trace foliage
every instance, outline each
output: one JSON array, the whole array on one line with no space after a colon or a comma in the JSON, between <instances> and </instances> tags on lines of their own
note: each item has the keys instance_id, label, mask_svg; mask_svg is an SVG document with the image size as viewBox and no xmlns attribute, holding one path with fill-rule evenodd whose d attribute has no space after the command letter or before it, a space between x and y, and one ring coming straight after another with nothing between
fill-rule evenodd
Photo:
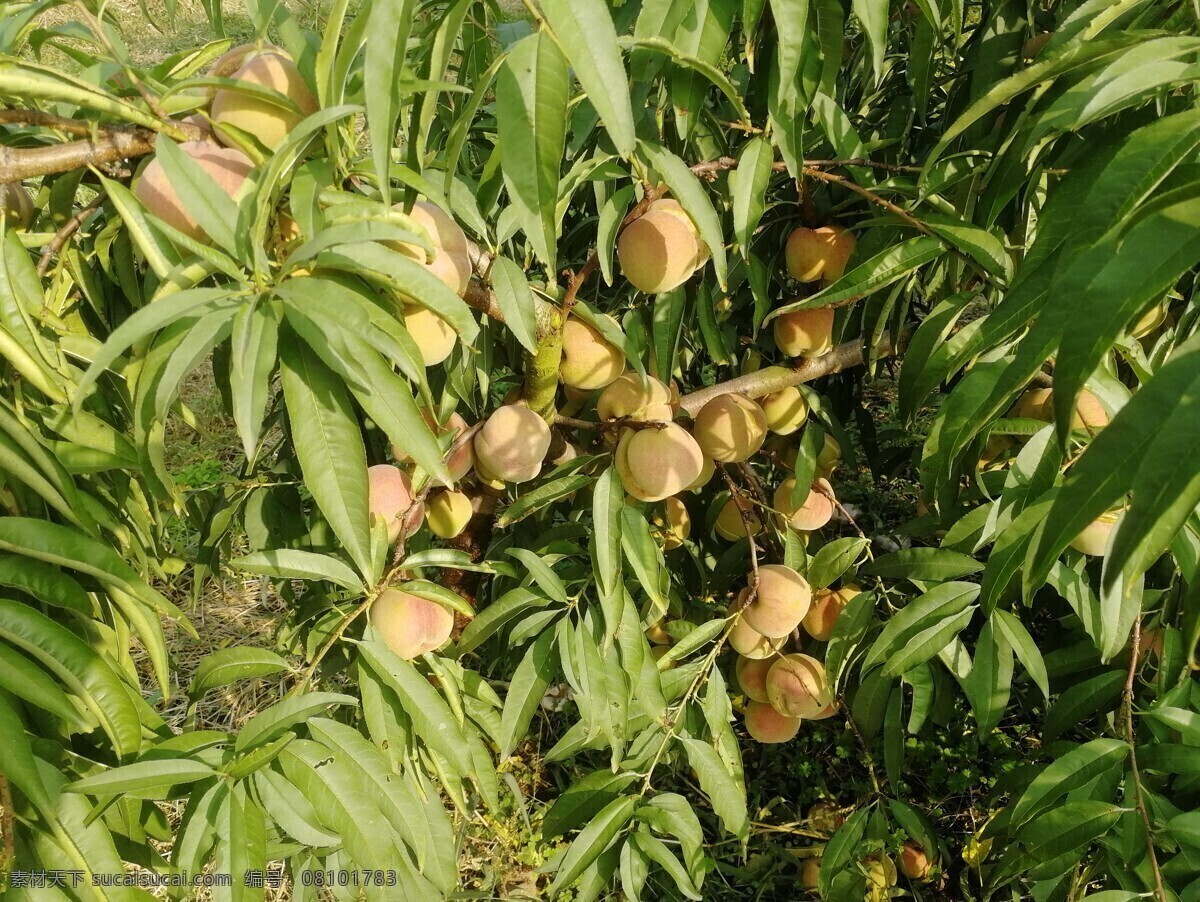
<instances>
[{"instance_id":1,"label":"foliage","mask_svg":"<svg viewBox=\"0 0 1200 902\"><path fill-rule=\"evenodd\" d=\"M500 827L537 787L513 778L528 766L553 771L554 792L532 830L546 895L707 898L740 881L771 882L734 850L762 846L757 813L775 804L764 774L786 772L799 806L828 790L849 815L832 831L814 827L824 899L888 898L887 861L909 840L935 861L929 879L901 879L917 898L1194 898L1198 891L1200 555L1195 268L1200 259L1196 10L1145 0L1043 4L802 0L541 0L513 22L486 0L336 0L315 32L284 4L246 3L255 36L290 52L320 106L273 149L245 131L226 134L256 165L232 200L170 142L196 136L182 120L227 83L204 73L228 48L220 0L205 2L215 40L144 65L102 4L10 3L0 24L1 180L36 192L36 218L24 229L6 219L0 256L0 662L9 867L236 875L222 898L262 898L242 875L282 860L297 899L318 897L323 872L395 873L396 886L327 887L336 898L444 898L462 890L457 830ZM680 549L664 550L661 506L625 496L604 428L554 413L566 315L596 324L637 370L677 382L687 417L721 391L800 385L812 413L801 437L732 467L685 499L697 527ZM814 587L861 585L819 652L842 709L748 767L733 713L744 707L725 645L740 615L726 612L761 560L796 567ZM369 515L368 465L407 455L419 494L449 482L450 443L422 413L481 420L512 394L543 414L584 452L500 493L459 542L420 532L394 546ZM224 567L270 577L293 612L273 651L252 640L206 658L184 690L191 710L208 692L254 677L285 674L290 691L232 733L165 721L160 703L177 688L161 624L187 617L158 590L180 517L200 539L188 566L196 589ZM916 476L922 514L863 536L845 508L827 529L802 535L771 515L770 487L817 473L826 434L844 448L845 501ZM613 255L618 233L666 189L693 222L712 259L682 287L648 297L627 284ZM169 467L164 440L185 377L211 359L237 465ZM392 652L363 615L392 584L452 607L460 621L453 644L408 662ZM433 249L411 206L419 196L452 213L474 243L472 286L460 297L396 244ZM847 272L824 286L789 279L783 250L791 229L833 222L859 238ZM791 310L835 307L835 349L782 371L771 322ZM154 148L180 196L213 243L200 243L148 213L130 185ZM458 336L448 360L428 368L402 314L412 303L436 313ZM763 508L763 533L731 544L710 531L730 492ZM1104 556L1069 548L1085 526L1119 510ZM898 357L898 422L882 423L876 378ZM1053 423L1020 415L1022 392L1052 384ZM939 821L958 795L981 821L952 840ZM845 786L807 759L825 743L846 766ZM776 845L774 871L793 894L800 865ZM655 658L645 629L666 621L674 644ZM143 891L90 885L78 897L143 898ZM1081 397L1099 402L1104 420L1072 425ZM39 61L53 47L70 69ZM920 428L923 447L895 440Z\"/></svg>"}]
</instances>

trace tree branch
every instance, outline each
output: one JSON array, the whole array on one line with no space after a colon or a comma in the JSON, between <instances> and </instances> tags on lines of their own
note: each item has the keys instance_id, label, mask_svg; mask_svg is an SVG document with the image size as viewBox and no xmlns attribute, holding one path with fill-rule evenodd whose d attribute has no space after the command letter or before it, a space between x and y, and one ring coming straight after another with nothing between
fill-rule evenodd
<instances>
[{"instance_id":1,"label":"tree branch","mask_svg":"<svg viewBox=\"0 0 1200 902\"><path fill-rule=\"evenodd\" d=\"M15 108L0 109L0 125L24 125L48 128L78 137L92 137L97 130L98 125L82 120L59 116L41 111Z\"/></svg>"},{"instance_id":2,"label":"tree branch","mask_svg":"<svg viewBox=\"0 0 1200 902\"><path fill-rule=\"evenodd\" d=\"M0 147L0 184L19 182L30 178L69 171L88 166L102 165L133 157L143 156L153 152L157 133L148 129L137 127L108 127L100 130L95 138L35 147Z\"/></svg>"},{"instance_id":3,"label":"tree branch","mask_svg":"<svg viewBox=\"0 0 1200 902\"><path fill-rule=\"evenodd\" d=\"M39 260L37 267L38 276L44 276L54 255L58 253L78 230L86 219L103 203L107 196L105 191L101 190L94 199L82 208L65 223L57 232L52 240L45 248Z\"/></svg>"},{"instance_id":4,"label":"tree branch","mask_svg":"<svg viewBox=\"0 0 1200 902\"><path fill-rule=\"evenodd\" d=\"M690 393L682 398L680 406L682 411L693 417L713 398L729 393L742 393L753 400L788 387L811 381L862 364L865 359L863 344L856 340L840 345L828 353L819 357L805 359L792 369L773 367L750 373ZM897 342L885 340L877 350L877 357L882 358L899 355L907 341L907 335Z\"/></svg>"},{"instance_id":5,"label":"tree branch","mask_svg":"<svg viewBox=\"0 0 1200 902\"><path fill-rule=\"evenodd\" d=\"M1129 752L1131 776L1134 786L1136 807L1144 826L1148 856L1155 883L1154 896L1156 902L1166 902L1163 880L1156 854L1153 827L1145 802L1136 750L1136 736L1133 719L1133 703L1134 685L1140 656L1139 649L1141 634L1141 612L1134 620L1130 642L1131 657L1123 693L1123 710L1125 731Z\"/></svg>"}]
</instances>

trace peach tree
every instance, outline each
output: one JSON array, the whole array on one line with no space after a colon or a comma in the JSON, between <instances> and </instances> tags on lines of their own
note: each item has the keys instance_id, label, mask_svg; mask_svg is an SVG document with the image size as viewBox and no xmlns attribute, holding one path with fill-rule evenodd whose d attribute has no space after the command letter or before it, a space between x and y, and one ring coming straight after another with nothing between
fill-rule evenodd
<instances>
[{"instance_id":1,"label":"peach tree","mask_svg":"<svg viewBox=\"0 0 1200 902\"><path fill-rule=\"evenodd\" d=\"M952 0L530 0L519 15L488 0L332 0L314 31L292 5L249 0L243 39L228 39L220 0L204 2L213 40L148 62L126 46L132 29L171 31L175 1L162 20L87 0L10 2L0 22L0 388L0 787L8 870L73 869L86 877L53 898L148 898L99 878L134 868L166 875L233 874L220 898L263 898L249 874L281 862L295 898L441 898L495 887L459 866L459 842L515 806L526 814L548 897L717 898L748 878L773 897L884 898L1191 899L1200 885L1200 667L1199 352L1193 273L1200 258L1200 117L1194 95L1200 39L1192 5L1144 0L1027 4ZM754 774L820 735L848 737L870 780L854 797L792 816L816 842L797 855L761 837ZM986 737L1014 722L1033 729L1022 764L989 782L980 823L949 828L920 788L908 750L935 726ZM249 635L181 674L163 630L193 632L187 603L160 590L182 570L199 589L221 571L265 577L291 612L277 637ZM184 491L166 458L167 423L191 417L180 384L210 362L231 430L232 471L210 492ZM270 675L286 690L234 732L196 728L194 710L209 691ZM888 520L869 501L908 484L913 508ZM759 877L736 862L751 844L775 863ZM183 561L171 536L181 523L197 538ZM517 779L531 760L555 788Z\"/></svg>"}]
</instances>

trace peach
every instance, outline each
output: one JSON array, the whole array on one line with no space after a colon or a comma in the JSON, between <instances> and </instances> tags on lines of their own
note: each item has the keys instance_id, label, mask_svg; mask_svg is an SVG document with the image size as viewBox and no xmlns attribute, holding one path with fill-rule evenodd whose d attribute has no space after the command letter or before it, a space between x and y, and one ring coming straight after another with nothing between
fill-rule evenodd
<instances>
[{"instance_id":1,"label":"peach","mask_svg":"<svg viewBox=\"0 0 1200 902\"><path fill-rule=\"evenodd\" d=\"M744 610L743 619L756 631L769 638L786 638L801 622L809 610L812 597L811 589L805 579L794 569L782 565L770 564L759 567L757 589L753 602Z\"/></svg>"},{"instance_id":2,"label":"peach","mask_svg":"<svg viewBox=\"0 0 1200 902\"><path fill-rule=\"evenodd\" d=\"M408 213L409 217L425 231L433 246L433 253L431 258L420 245L389 241L386 245L416 260L460 297L465 296L472 274L472 267L467 236L455 220L440 207L428 201L417 201ZM393 208L404 213L404 203L397 203Z\"/></svg>"},{"instance_id":3,"label":"peach","mask_svg":"<svg viewBox=\"0 0 1200 902\"><path fill-rule=\"evenodd\" d=\"M814 482L803 502L798 507L792 503L792 493L796 484L795 477L788 477L779 484L774 495L774 505L789 526L800 531L812 531L824 527L833 517L834 505L831 499L817 487L820 483ZM826 481L822 488L829 485Z\"/></svg>"},{"instance_id":4,"label":"peach","mask_svg":"<svg viewBox=\"0 0 1200 902\"><path fill-rule=\"evenodd\" d=\"M686 506L679 498L669 497L664 500L664 520L661 531L664 543L664 550L672 550L679 547L689 538L691 530L691 517Z\"/></svg>"},{"instance_id":5,"label":"peach","mask_svg":"<svg viewBox=\"0 0 1200 902\"><path fill-rule=\"evenodd\" d=\"M425 367L438 365L446 360L452 352L458 337L454 329L444 320L428 308L415 304L404 304L402 315L405 327L420 349Z\"/></svg>"},{"instance_id":6,"label":"peach","mask_svg":"<svg viewBox=\"0 0 1200 902\"><path fill-rule=\"evenodd\" d=\"M368 467L368 507L373 522L376 517L386 524L389 541L396 542L410 517L416 524L408 523L409 535L418 527L423 510L423 505L417 505L415 511L411 479L407 473L395 466L386 464Z\"/></svg>"},{"instance_id":7,"label":"peach","mask_svg":"<svg viewBox=\"0 0 1200 902\"><path fill-rule=\"evenodd\" d=\"M824 666L816 659L808 655L793 653L776 660L767 674L765 686L770 704L779 712L790 717L811 718L823 712L833 701L832 690L828 683Z\"/></svg>"},{"instance_id":8,"label":"peach","mask_svg":"<svg viewBox=\"0 0 1200 902\"><path fill-rule=\"evenodd\" d=\"M464 493L448 490L436 492L430 499L425 510L426 521L434 535L447 539L456 537L465 529L473 514L471 499Z\"/></svg>"},{"instance_id":9,"label":"peach","mask_svg":"<svg viewBox=\"0 0 1200 902\"><path fill-rule=\"evenodd\" d=\"M789 386L763 397L758 402L764 413L768 429L778 435L789 435L795 432L806 422L809 412L807 400L796 386Z\"/></svg>"},{"instance_id":10,"label":"peach","mask_svg":"<svg viewBox=\"0 0 1200 902\"><path fill-rule=\"evenodd\" d=\"M745 706L744 723L747 731L752 738L762 744L776 744L788 742L798 734L802 719L781 714L769 704L752 701Z\"/></svg>"},{"instance_id":11,"label":"peach","mask_svg":"<svg viewBox=\"0 0 1200 902\"><path fill-rule=\"evenodd\" d=\"M569 318L563 326L560 377L563 383L577 389L590 391L606 387L615 381L625 370L625 359L623 351L605 339L599 329L580 319ZM609 317L605 317L615 326L615 322Z\"/></svg>"},{"instance_id":12,"label":"peach","mask_svg":"<svg viewBox=\"0 0 1200 902\"><path fill-rule=\"evenodd\" d=\"M739 656L735 666L735 673L738 684L747 697L753 701L762 703L768 701L766 689L766 675L773 663L774 658L763 658L757 659Z\"/></svg>"},{"instance_id":13,"label":"peach","mask_svg":"<svg viewBox=\"0 0 1200 902\"><path fill-rule=\"evenodd\" d=\"M831 282L841 277L856 244L856 240L852 232L836 225L830 225L812 229L801 227L792 231L787 240L785 251L785 262L790 275L800 282L814 282L820 280Z\"/></svg>"},{"instance_id":14,"label":"peach","mask_svg":"<svg viewBox=\"0 0 1200 902\"><path fill-rule=\"evenodd\" d=\"M0 184L0 215L5 219L7 227L16 230L27 229L34 217L35 209L33 198L29 191L19 183Z\"/></svg>"},{"instance_id":15,"label":"peach","mask_svg":"<svg viewBox=\"0 0 1200 902\"><path fill-rule=\"evenodd\" d=\"M370 621L385 645L399 657L410 660L444 645L450 637L454 623L453 612L440 604L398 589L386 589L370 606Z\"/></svg>"},{"instance_id":16,"label":"peach","mask_svg":"<svg viewBox=\"0 0 1200 902\"><path fill-rule=\"evenodd\" d=\"M838 617L853 598L862 592L857 586L847 585L841 589L835 590L826 588L818 591L814 598L812 606L804 619L803 624L810 636L820 641L828 641L832 633Z\"/></svg>"},{"instance_id":17,"label":"peach","mask_svg":"<svg viewBox=\"0 0 1200 902\"><path fill-rule=\"evenodd\" d=\"M135 186L135 194L150 213L196 241L207 242L209 238L187 209L174 186L169 181L159 159L152 159L144 169ZM179 149L198 164L216 183L219 189L233 198L242 187L253 166L251 159L237 149L220 147L207 142L198 141L179 143Z\"/></svg>"},{"instance_id":18,"label":"peach","mask_svg":"<svg viewBox=\"0 0 1200 902\"><path fill-rule=\"evenodd\" d=\"M715 473L715 464L711 457L706 456L702 456L702 463L701 470L695 481L688 486L688 490L695 491L707 485L710 481Z\"/></svg>"},{"instance_id":19,"label":"peach","mask_svg":"<svg viewBox=\"0 0 1200 902\"><path fill-rule=\"evenodd\" d=\"M423 408L422 416L429 427L443 441L448 434L453 436L452 443L457 441L470 426L458 412L452 412L443 426L438 423L432 411ZM469 473L474 462L473 446L471 441L467 441L456 450L446 462L451 478L455 481L461 480ZM397 463L410 463L411 459L407 452L393 444L391 451Z\"/></svg>"},{"instance_id":20,"label":"peach","mask_svg":"<svg viewBox=\"0 0 1200 902\"><path fill-rule=\"evenodd\" d=\"M597 414L600 420L627 419L639 421L672 421L674 414L671 389L665 383L651 376L642 377L633 372L626 372L604 388L597 402Z\"/></svg>"},{"instance_id":21,"label":"peach","mask_svg":"<svg viewBox=\"0 0 1200 902\"><path fill-rule=\"evenodd\" d=\"M830 477L841 460L842 452L840 445L830 433L826 432L823 437L823 443L821 451L817 454L817 469L820 476L826 479Z\"/></svg>"},{"instance_id":22,"label":"peach","mask_svg":"<svg viewBox=\"0 0 1200 902\"><path fill-rule=\"evenodd\" d=\"M814 891L819 888L819 884L821 864L821 856L804 859L801 868L800 882L802 887L807 890Z\"/></svg>"},{"instance_id":23,"label":"peach","mask_svg":"<svg viewBox=\"0 0 1200 902\"><path fill-rule=\"evenodd\" d=\"M285 54L278 52L265 52L252 57L230 77L236 81L274 91L284 95L296 105L298 112L259 96L229 88L218 89L212 101L211 114L219 140L228 145L232 144L231 138L222 133L221 126L232 126L256 138L267 148L273 150L280 146L288 135L304 118L317 111L317 103L295 63Z\"/></svg>"},{"instance_id":24,"label":"peach","mask_svg":"<svg viewBox=\"0 0 1200 902\"><path fill-rule=\"evenodd\" d=\"M670 423L661 428L626 429L622 434L614 458L619 476L627 493L642 501L658 501L679 493L693 484L702 471L703 453L694 438L678 424Z\"/></svg>"},{"instance_id":25,"label":"peach","mask_svg":"<svg viewBox=\"0 0 1200 902\"><path fill-rule=\"evenodd\" d=\"M617 240L617 253L622 272L635 288L648 294L656 294L668 291L681 285L690 277L702 260L701 245L692 224L669 209L660 208L650 210L621 230Z\"/></svg>"},{"instance_id":26,"label":"peach","mask_svg":"<svg viewBox=\"0 0 1200 902\"><path fill-rule=\"evenodd\" d=\"M1117 522L1118 516L1117 512L1108 512L1095 520L1087 526L1069 543L1072 548L1088 556L1103 556L1106 552L1110 535Z\"/></svg>"},{"instance_id":27,"label":"peach","mask_svg":"<svg viewBox=\"0 0 1200 902\"><path fill-rule=\"evenodd\" d=\"M761 407L742 393L726 393L713 398L696 414L693 431L695 437L706 456L722 462L736 462L746 460L760 449L766 437L767 427L766 417Z\"/></svg>"},{"instance_id":28,"label":"peach","mask_svg":"<svg viewBox=\"0 0 1200 902\"><path fill-rule=\"evenodd\" d=\"M899 857L899 867L906 877L917 880L924 880L929 874L931 865L928 857L922 848L912 841L904 841Z\"/></svg>"},{"instance_id":29,"label":"peach","mask_svg":"<svg viewBox=\"0 0 1200 902\"><path fill-rule=\"evenodd\" d=\"M734 499L730 497L722 507L714 523L715 531L723 538L729 541L737 541L747 537L747 521L750 535L758 535L762 527L761 521L756 513L752 508L747 510L744 518Z\"/></svg>"},{"instance_id":30,"label":"peach","mask_svg":"<svg viewBox=\"0 0 1200 902\"><path fill-rule=\"evenodd\" d=\"M820 307L795 311L781 315L773 320L773 334L777 346L782 353L789 357L818 357L832 350L832 336L835 316L833 307Z\"/></svg>"},{"instance_id":31,"label":"peach","mask_svg":"<svg viewBox=\"0 0 1200 902\"><path fill-rule=\"evenodd\" d=\"M474 451L477 472L487 480L520 483L531 480L539 473L551 443L551 432L545 420L535 412L521 405L511 404L500 407L490 415L474 439Z\"/></svg>"},{"instance_id":32,"label":"peach","mask_svg":"<svg viewBox=\"0 0 1200 902\"><path fill-rule=\"evenodd\" d=\"M752 659L760 659L773 658L787 641L786 637L771 639L764 636L748 624L743 612L729 633L728 640L730 647L740 655ZM741 590L736 601L729 605L728 614L732 616L742 611L744 602L749 594L749 588Z\"/></svg>"}]
</instances>

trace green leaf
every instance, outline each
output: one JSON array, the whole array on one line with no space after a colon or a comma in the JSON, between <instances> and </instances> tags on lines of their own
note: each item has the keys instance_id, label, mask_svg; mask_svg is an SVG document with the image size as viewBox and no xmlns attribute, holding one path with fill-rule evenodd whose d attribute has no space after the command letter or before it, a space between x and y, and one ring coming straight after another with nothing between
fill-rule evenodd
<instances>
[{"instance_id":1,"label":"green leaf","mask_svg":"<svg viewBox=\"0 0 1200 902\"><path fill-rule=\"evenodd\" d=\"M228 561L230 567L276 578L308 580L327 580L348 589L360 592L365 591L364 584L349 567L340 560L330 556L297 549L279 549L252 553Z\"/></svg>"},{"instance_id":2,"label":"green leaf","mask_svg":"<svg viewBox=\"0 0 1200 902\"><path fill-rule=\"evenodd\" d=\"M285 660L273 652L263 648L242 646L219 649L205 656L197 667L188 690L189 697L196 700L213 688L224 686L240 680L258 678L286 671L290 668Z\"/></svg>"},{"instance_id":3,"label":"green leaf","mask_svg":"<svg viewBox=\"0 0 1200 902\"><path fill-rule=\"evenodd\" d=\"M617 236L621 225L634 198L635 186L627 185L616 190L609 196L600 210L595 249L605 282L609 285L613 285L612 259Z\"/></svg>"},{"instance_id":4,"label":"green leaf","mask_svg":"<svg viewBox=\"0 0 1200 902\"><path fill-rule=\"evenodd\" d=\"M1023 624L1013 613L1000 609L992 612L991 619L1012 647L1016 655L1035 684L1041 691L1045 700L1049 701L1049 681L1043 657L1035 641Z\"/></svg>"},{"instance_id":5,"label":"green leaf","mask_svg":"<svg viewBox=\"0 0 1200 902\"><path fill-rule=\"evenodd\" d=\"M1200 744L1200 714L1181 708L1173 706L1164 706L1148 709L1147 715L1181 733L1187 741Z\"/></svg>"},{"instance_id":6,"label":"green leaf","mask_svg":"<svg viewBox=\"0 0 1200 902\"><path fill-rule=\"evenodd\" d=\"M281 348L282 380L293 444L308 489L357 568L366 580L372 580L367 492L367 461L358 422L345 387L308 347L296 340L284 341Z\"/></svg>"},{"instance_id":7,"label":"green leaf","mask_svg":"<svg viewBox=\"0 0 1200 902\"><path fill-rule=\"evenodd\" d=\"M579 834L564 856L547 894L552 899L577 879L612 843L629 822L638 803L638 797L626 796L614 800L602 809Z\"/></svg>"},{"instance_id":8,"label":"green leaf","mask_svg":"<svg viewBox=\"0 0 1200 902\"><path fill-rule=\"evenodd\" d=\"M1025 827L1021 839L1027 856L1034 862L1045 862L1086 845L1108 832L1115 824L1125 809L1109 803L1100 801L1077 801L1064 803L1037 817Z\"/></svg>"},{"instance_id":9,"label":"green leaf","mask_svg":"<svg viewBox=\"0 0 1200 902\"><path fill-rule=\"evenodd\" d=\"M143 761L107 770L92 776L83 778L64 787L64 791L92 795L115 795L130 792L156 791L180 784L193 783L216 775L216 771L202 762L183 758Z\"/></svg>"},{"instance_id":10,"label":"green leaf","mask_svg":"<svg viewBox=\"0 0 1200 902\"><path fill-rule=\"evenodd\" d=\"M560 165L564 155L569 84L566 59L555 42L543 32L535 32L515 44L497 74L496 87L497 122L501 168L513 208L537 256L553 270L557 260L557 231L555 217Z\"/></svg>"},{"instance_id":11,"label":"green leaf","mask_svg":"<svg viewBox=\"0 0 1200 902\"><path fill-rule=\"evenodd\" d=\"M615 466L611 466L597 479L593 494L593 511L595 550L593 568L597 582L604 594L612 594L620 583L621 573L621 512L625 504L625 495Z\"/></svg>"},{"instance_id":12,"label":"green leaf","mask_svg":"<svg viewBox=\"0 0 1200 902\"><path fill-rule=\"evenodd\" d=\"M0 687L18 697L64 721L75 731L84 732L94 727L95 721L83 716L70 701L68 697L49 674L14 648L0 643Z\"/></svg>"},{"instance_id":13,"label":"green leaf","mask_svg":"<svg viewBox=\"0 0 1200 902\"><path fill-rule=\"evenodd\" d=\"M235 316L232 330L229 374L233 416L247 459L255 460L263 420L271 397L271 376L277 360L278 322L276 314L268 304L258 303L244 306Z\"/></svg>"},{"instance_id":14,"label":"green leaf","mask_svg":"<svg viewBox=\"0 0 1200 902\"><path fill-rule=\"evenodd\" d=\"M972 605L959 613L942 618L914 634L905 646L889 657L883 667L883 676L893 678L902 674L934 657L948 645L969 623L978 607Z\"/></svg>"},{"instance_id":15,"label":"green leaf","mask_svg":"<svg viewBox=\"0 0 1200 902\"><path fill-rule=\"evenodd\" d=\"M465 628L455 647L456 652L460 657L472 651L493 635L508 622L531 609L545 607L550 604L550 599L522 587L508 592L482 610Z\"/></svg>"},{"instance_id":16,"label":"green leaf","mask_svg":"<svg viewBox=\"0 0 1200 902\"><path fill-rule=\"evenodd\" d=\"M634 151L636 138L632 106L628 86L629 79L622 60L612 16L604 0L540 0L539 6L591 103L598 113L620 156L627 159Z\"/></svg>"},{"instance_id":17,"label":"green leaf","mask_svg":"<svg viewBox=\"0 0 1200 902\"><path fill-rule=\"evenodd\" d=\"M984 625L975 643L973 666L963 685L975 714L980 735L985 735L993 731L998 725L1010 700L1013 669L1013 652L1006 639L993 625L993 621L989 620Z\"/></svg>"},{"instance_id":18,"label":"green leaf","mask_svg":"<svg viewBox=\"0 0 1200 902\"><path fill-rule=\"evenodd\" d=\"M1010 824L1013 829L1028 820L1037 812L1069 793L1087 785L1097 777L1118 766L1128 754L1128 746L1119 740L1099 738L1082 745L1060 756L1038 775L1012 806Z\"/></svg>"},{"instance_id":19,"label":"green leaf","mask_svg":"<svg viewBox=\"0 0 1200 902\"><path fill-rule=\"evenodd\" d=\"M332 705L347 705L358 707L358 699L347 695L329 692L308 692L302 694L288 696L250 718L242 727L237 736L234 748L235 752L241 753L271 741L293 725L305 723L310 717Z\"/></svg>"},{"instance_id":20,"label":"green leaf","mask_svg":"<svg viewBox=\"0 0 1200 902\"><path fill-rule=\"evenodd\" d=\"M0 692L0 727L5 737L4 760L4 776L14 785L46 816L53 817L54 806L38 771L29 738L26 734L24 725L4 694Z\"/></svg>"},{"instance_id":21,"label":"green leaf","mask_svg":"<svg viewBox=\"0 0 1200 902\"><path fill-rule=\"evenodd\" d=\"M781 315L799 310L830 306L862 298L898 281L921 266L941 256L947 251L939 238L924 235L911 238L887 248L844 274L841 278L806 299L777 307L765 318L768 322Z\"/></svg>"},{"instance_id":22,"label":"green leaf","mask_svg":"<svg viewBox=\"0 0 1200 902\"><path fill-rule=\"evenodd\" d=\"M141 722L126 683L94 650L81 639L44 615L23 604L0 598L0 638L35 658L65 684L95 717L111 740L118 757L123 758L138 751L141 741Z\"/></svg>"},{"instance_id":23,"label":"green leaf","mask_svg":"<svg viewBox=\"0 0 1200 902\"><path fill-rule=\"evenodd\" d=\"M779 91L787 101L795 98L800 83L805 49L808 39L809 0L770 0L770 7L778 34L777 58Z\"/></svg>"},{"instance_id":24,"label":"green leaf","mask_svg":"<svg viewBox=\"0 0 1200 902\"><path fill-rule=\"evenodd\" d=\"M750 823L746 803L745 789L740 780L731 774L715 748L710 744L686 735L679 735L679 741L684 745L689 762L696 774L702 789L727 832L743 841L749 834Z\"/></svg>"},{"instance_id":25,"label":"green leaf","mask_svg":"<svg viewBox=\"0 0 1200 902\"><path fill-rule=\"evenodd\" d=\"M774 158L773 146L766 138L754 137L745 144L738 159L738 165L729 175L733 206L734 234L739 244L743 258L749 260L751 239L765 210L765 196L771 175Z\"/></svg>"},{"instance_id":26,"label":"green leaf","mask_svg":"<svg viewBox=\"0 0 1200 902\"><path fill-rule=\"evenodd\" d=\"M710 198L697 177L683 160L660 144L643 140L639 142L639 150L649 164L665 182L674 198L679 202L698 230L701 238L708 246L717 280L723 290L727 284L728 266L720 220Z\"/></svg>"},{"instance_id":27,"label":"green leaf","mask_svg":"<svg viewBox=\"0 0 1200 902\"><path fill-rule=\"evenodd\" d=\"M978 264L983 271L1005 283L1011 278L1013 265L1003 241L983 227L945 215L924 213L922 219L931 231Z\"/></svg>"},{"instance_id":28,"label":"green leaf","mask_svg":"<svg viewBox=\"0 0 1200 902\"><path fill-rule=\"evenodd\" d=\"M238 204L217 183L207 170L180 149L176 143L164 137L161 142L156 141L156 158L163 167L163 171L182 204L206 235L231 255L237 256L237 239L235 234L238 217Z\"/></svg>"},{"instance_id":29,"label":"green leaf","mask_svg":"<svg viewBox=\"0 0 1200 902\"><path fill-rule=\"evenodd\" d=\"M558 837L588 821L621 795L622 791L634 781L635 775L627 773L615 774L608 770L594 771L571 785L557 797L544 816L542 826L542 836L548 840Z\"/></svg>"},{"instance_id":30,"label":"green leaf","mask_svg":"<svg viewBox=\"0 0 1200 902\"><path fill-rule=\"evenodd\" d=\"M414 0L371 0L365 13L368 18L363 76L366 116L374 164L384 204L390 204L390 157L401 105L401 78L404 73L408 39L413 20Z\"/></svg>"},{"instance_id":31,"label":"green leaf","mask_svg":"<svg viewBox=\"0 0 1200 902\"><path fill-rule=\"evenodd\" d=\"M620 537L625 559L645 592L659 613L665 615L670 604L665 591L669 588L666 567L661 550L651 534L650 527L644 516L637 509L626 505L621 511Z\"/></svg>"},{"instance_id":32,"label":"green leaf","mask_svg":"<svg viewBox=\"0 0 1200 902\"><path fill-rule=\"evenodd\" d=\"M862 574L895 579L905 579L923 581L935 581L952 580L981 570L983 565L968 555L939 548L919 547L892 552L868 563L861 570Z\"/></svg>"},{"instance_id":33,"label":"green leaf","mask_svg":"<svg viewBox=\"0 0 1200 902\"><path fill-rule=\"evenodd\" d=\"M809 562L806 579L814 589L826 588L842 577L856 562L870 543L869 539L857 537L845 537L831 542L821 547Z\"/></svg>"},{"instance_id":34,"label":"green leaf","mask_svg":"<svg viewBox=\"0 0 1200 902\"><path fill-rule=\"evenodd\" d=\"M506 325L523 347L532 352L537 352L537 317L536 302L524 273L516 263L504 256L498 255L493 258L491 273L491 282Z\"/></svg>"},{"instance_id":35,"label":"green leaf","mask_svg":"<svg viewBox=\"0 0 1200 902\"><path fill-rule=\"evenodd\" d=\"M885 51L887 47L887 36L890 0L853 0L852 9L861 25L871 51L872 70L877 83L883 72Z\"/></svg>"},{"instance_id":36,"label":"green leaf","mask_svg":"<svg viewBox=\"0 0 1200 902\"><path fill-rule=\"evenodd\" d=\"M1045 742L1052 741L1085 721L1088 717L1111 706L1119 696L1124 682L1124 674L1113 669L1076 684L1062 692L1046 714L1044 729Z\"/></svg>"},{"instance_id":37,"label":"green leaf","mask_svg":"<svg viewBox=\"0 0 1200 902\"><path fill-rule=\"evenodd\" d=\"M92 603L83 588L78 582L51 564L33 558L15 555L0 555L0 585L22 591L47 604L67 609L90 618L93 611Z\"/></svg>"},{"instance_id":38,"label":"green leaf","mask_svg":"<svg viewBox=\"0 0 1200 902\"><path fill-rule=\"evenodd\" d=\"M546 483L523 495L506 508L497 519L497 526L506 527L519 522L558 501L570 497L593 481L593 477L579 473L575 473Z\"/></svg>"},{"instance_id":39,"label":"green leaf","mask_svg":"<svg viewBox=\"0 0 1200 902\"><path fill-rule=\"evenodd\" d=\"M557 671L557 649L554 630L547 629L530 645L514 673L506 696L501 721L501 731L498 739L500 747L499 757L501 761L507 759L528 730L530 722Z\"/></svg>"}]
</instances>

